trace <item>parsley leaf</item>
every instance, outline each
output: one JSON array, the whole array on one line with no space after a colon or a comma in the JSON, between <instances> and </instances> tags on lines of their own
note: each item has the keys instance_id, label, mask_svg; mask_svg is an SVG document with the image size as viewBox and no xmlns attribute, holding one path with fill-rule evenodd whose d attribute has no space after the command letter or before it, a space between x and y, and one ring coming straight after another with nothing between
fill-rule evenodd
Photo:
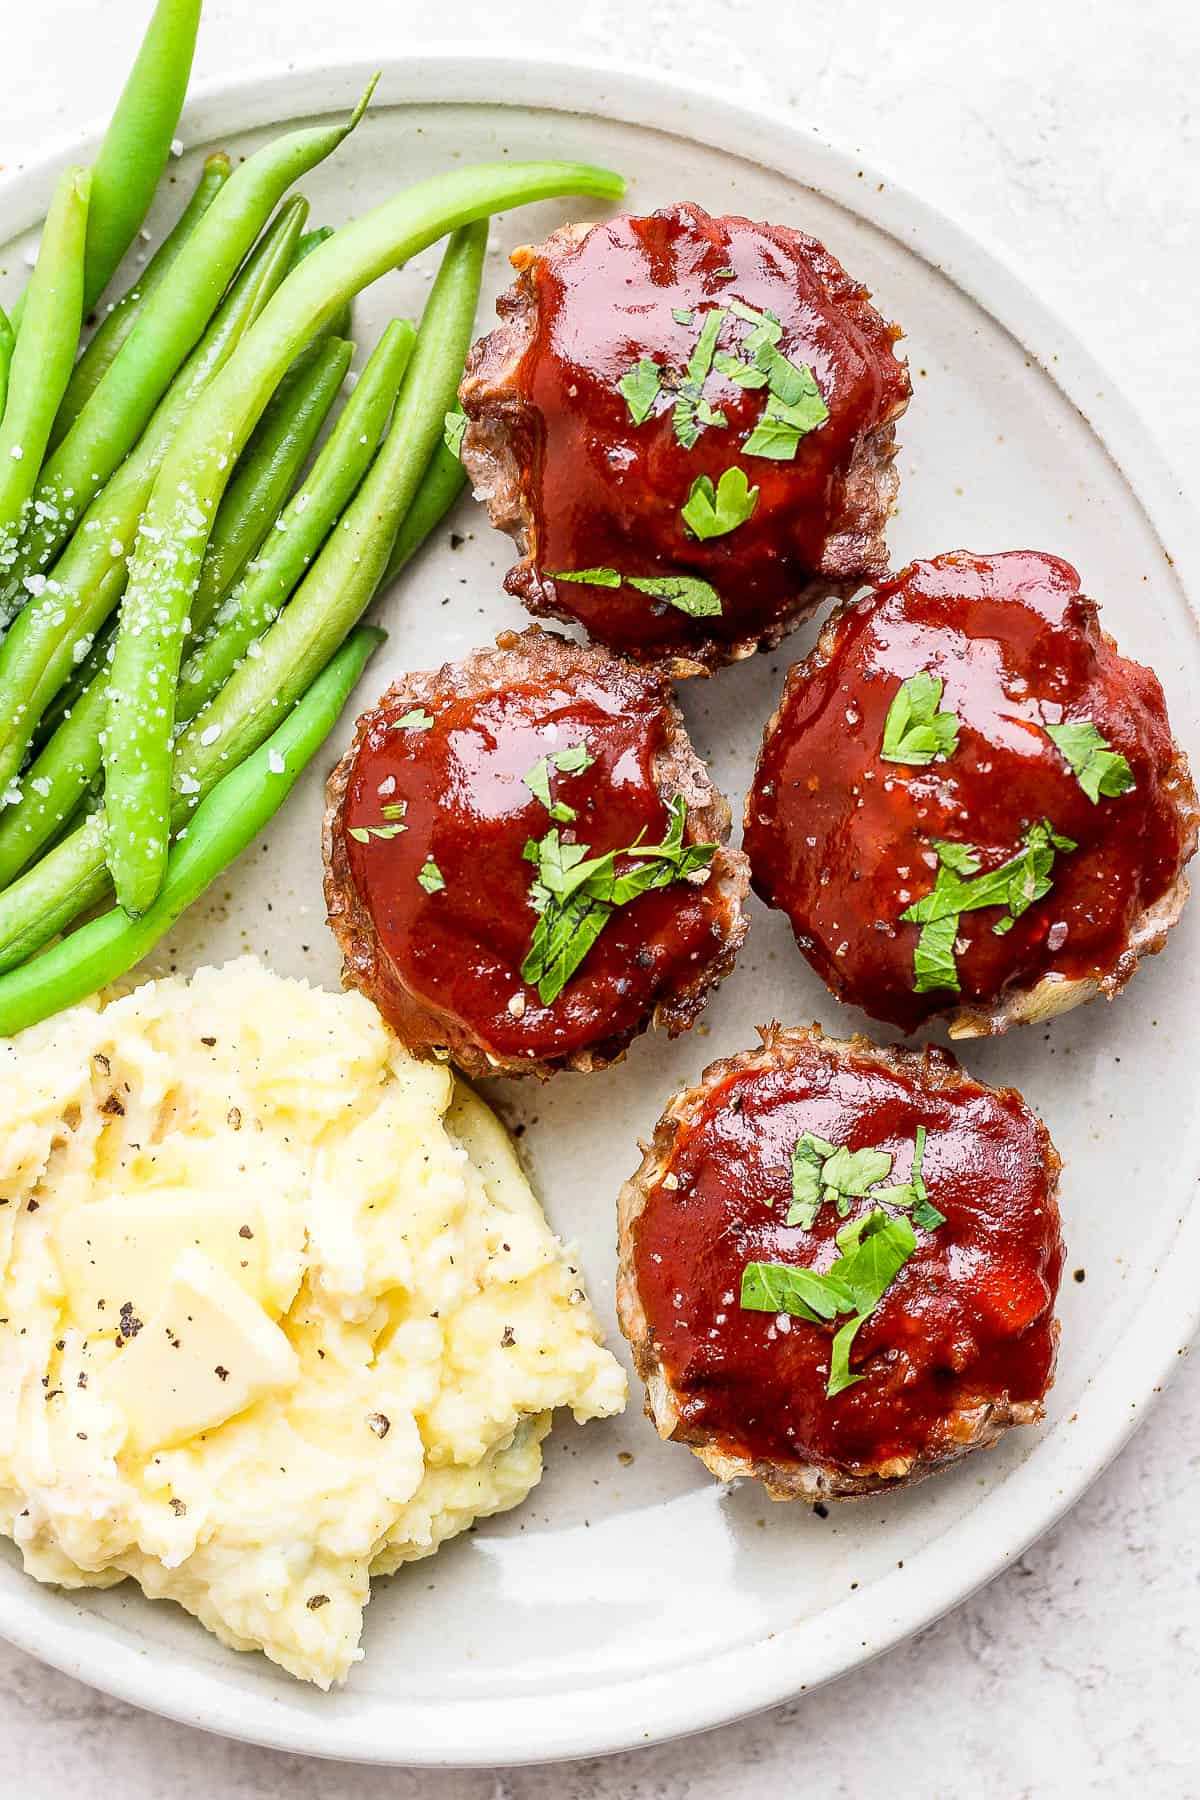
<instances>
[{"instance_id":1,"label":"parsley leaf","mask_svg":"<svg viewBox=\"0 0 1200 1800\"><path fill-rule=\"evenodd\" d=\"M1125 756L1114 751L1092 721L1080 720L1045 726L1046 732L1069 764L1081 787L1093 804L1098 804L1100 797L1117 797L1135 786L1133 773Z\"/></svg>"},{"instance_id":2,"label":"parsley leaf","mask_svg":"<svg viewBox=\"0 0 1200 1800\"><path fill-rule=\"evenodd\" d=\"M539 801L543 804L554 820L561 823L573 821L577 815L575 809L564 802L556 802L552 799L549 783L551 766L564 773L579 773L591 766L595 760L581 742L550 753L538 760L522 779Z\"/></svg>"},{"instance_id":3,"label":"parsley leaf","mask_svg":"<svg viewBox=\"0 0 1200 1800\"><path fill-rule=\"evenodd\" d=\"M876 1209L837 1234L841 1254L825 1275L791 1265L754 1262L745 1265L741 1277L740 1305L747 1310L791 1314L816 1324L832 1321L839 1313L852 1315L833 1337L826 1393L830 1398L863 1377L850 1373L849 1354L856 1332L878 1305L889 1286L916 1249L916 1236L909 1221Z\"/></svg>"},{"instance_id":4,"label":"parsley leaf","mask_svg":"<svg viewBox=\"0 0 1200 1800\"><path fill-rule=\"evenodd\" d=\"M723 611L719 592L710 584L697 578L685 577L628 577L629 584L642 593L664 599L670 604L692 617L703 617L717 615Z\"/></svg>"},{"instance_id":5,"label":"parsley leaf","mask_svg":"<svg viewBox=\"0 0 1200 1800\"><path fill-rule=\"evenodd\" d=\"M949 757L957 748L959 721L954 711L938 711L944 688L943 680L925 671L920 671L901 683L891 702L885 722L881 755L884 761L917 765L929 764L938 756Z\"/></svg>"},{"instance_id":6,"label":"parsley leaf","mask_svg":"<svg viewBox=\"0 0 1200 1800\"><path fill-rule=\"evenodd\" d=\"M398 719L392 722L389 729L396 730L425 730L431 727L434 721L432 715L422 708L416 708L407 712Z\"/></svg>"},{"instance_id":7,"label":"parsley leaf","mask_svg":"<svg viewBox=\"0 0 1200 1800\"><path fill-rule=\"evenodd\" d=\"M839 1310L853 1310L853 1296L829 1277L796 1265L751 1262L744 1265L741 1282L740 1301L742 1309L777 1313L786 1312L814 1323L833 1320Z\"/></svg>"},{"instance_id":8,"label":"parsley leaf","mask_svg":"<svg viewBox=\"0 0 1200 1800\"><path fill-rule=\"evenodd\" d=\"M605 567L600 567L574 571L551 572L551 579L556 581L571 582L599 586L607 588L616 588L621 585L622 577L617 570Z\"/></svg>"},{"instance_id":9,"label":"parsley leaf","mask_svg":"<svg viewBox=\"0 0 1200 1800\"><path fill-rule=\"evenodd\" d=\"M382 825L372 825L364 827L348 827L348 835L359 843L367 844L373 839L388 841L393 839L408 828L400 822ZM385 808L384 813L386 818L389 809Z\"/></svg>"},{"instance_id":10,"label":"parsley leaf","mask_svg":"<svg viewBox=\"0 0 1200 1800\"><path fill-rule=\"evenodd\" d=\"M443 890L447 886L438 866L431 856L425 863L419 872L417 878L419 885L430 895Z\"/></svg>"},{"instance_id":11,"label":"parsley leaf","mask_svg":"<svg viewBox=\"0 0 1200 1800\"><path fill-rule=\"evenodd\" d=\"M466 416L460 407L445 413L443 434L446 447L456 458L461 459L462 444L467 422Z\"/></svg>"},{"instance_id":12,"label":"parsley leaf","mask_svg":"<svg viewBox=\"0 0 1200 1800\"><path fill-rule=\"evenodd\" d=\"M693 310L685 308L672 308L672 317L676 322L689 327L693 322Z\"/></svg>"},{"instance_id":13,"label":"parsley leaf","mask_svg":"<svg viewBox=\"0 0 1200 1800\"><path fill-rule=\"evenodd\" d=\"M945 1222L945 1217L929 1198L922 1172L927 1133L924 1124L917 1126L912 1169L908 1183L878 1191L874 1198L878 1201L911 1211L914 1223L931 1232Z\"/></svg>"},{"instance_id":14,"label":"parsley leaf","mask_svg":"<svg viewBox=\"0 0 1200 1800\"><path fill-rule=\"evenodd\" d=\"M799 1224L805 1229L811 1229L822 1202L822 1169L826 1159L833 1155L835 1146L807 1132L801 1135L793 1149L791 1165L792 1187L792 1201L786 1216L786 1224L791 1225Z\"/></svg>"},{"instance_id":15,"label":"parsley leaf","mask_svg":"<svg viewBox=\"0 0 1200 1800\"><path fill-rule=\"evenodd\" d=\"M732 266L727 265L713 271L713 278L723 280L731 280L736 278L735 272Z\"/></svg>"},{"instance_id":16,"label":"parsley leaf","mask_svg":"<svg viewBox=\"0 0 1200 1800\"><path fill-rule=\"evenodd\" d=\"M621 379L617 385L627 404L632 422L635 426L640 425L650 416L661 387L661 371L657 363L643 356Z\"/></svg>"},{"instance_id":17,"label":"parsley leaf","mask_svg":"<svg viewBox=\"0 0 1200 1800\"><path fill-rule=\"evenodd\" d=\"M552 1004L581 963L616 909L645 892L681 880L709 866L717 847L714 843L683 845L688 808L683 796L676 796L670 806L670 825L660 845L638 843L588 860L586 846L563 844L555 827L541 841L529 840L523 856L536 865L537 872L530 889L530 903L540 915L521 969L522 980L536 986L543 1004ZM617 858L635 858L631 867L617 870Z\"/></svg>"},{"instance_id":18,"label":"parsley leaf","mask_svg":"<svg viewBox=\"0 0 1200 1800\"><path fill-rule=\"evenodd\" d=\"M764 370L729 353L718 351L714 357L714 367L718 372L743 387L755 389L766 386L768 378Z\"/></svg>"},{"instance_id":19,"label":"parsley leaf","mask_svg":"<svg viewBox=\"0 0 1200 1800\"><path fill-rule=\"evenodd\" d=\"M940 989L961 990L953 952L961 913L994 906L1007 907L1008 916L992 927L997 936L1007 932L1021 915L1052 890L1051 872L1057 853L1075 850L1076 842L1056 832L1047 819L1028 827L1022 849L993 870L979 875L979 853L972 846L933 841L940 861L933 890L899 915L902 922L918 923L923 927L914 952L914 991L919 993Z\"/></svg>"},{"instance_id":20,"label":"parsley leaf","mask_svg":"<svg viewBox=\"0 0 1200 1800\"><path fill-rule=\"evenodd\" d=\"M750 519L757 505L759 488L750 488L744 470L731 466L723 472L715 488L711 476L701 475L693 482L687 501L681 509L681 516L698 540L705 540L725 535Z\"/></svg>"}]
</instances>

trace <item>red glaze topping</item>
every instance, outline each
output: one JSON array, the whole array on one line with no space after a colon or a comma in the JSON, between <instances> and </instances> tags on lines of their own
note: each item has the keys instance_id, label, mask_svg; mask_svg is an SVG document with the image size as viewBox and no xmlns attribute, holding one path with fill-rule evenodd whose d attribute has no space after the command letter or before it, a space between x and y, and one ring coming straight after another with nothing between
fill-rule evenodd
<instances>
[{"instance_id":1,"label":"red glaze topping","mask_svg":"<svg viewBox=\"0 0 1200 1800\"><path fill-rule=\"evenodd\" d=\"M1077 571L1059 558L1027 551L980 558L962 552L914 564L835 620L808 661L793 669L778 716L768 729L746 811L745 845L758 894L789 915L804 955L837 995L905 1029L958 1004L986 1007L1047 975L1121 983L1136 963L1129 936L1140 914L1167 893L1195 846L1195 795L1172 742L1160 683L1151 671L1121 657L1101 632L1094 603L1080 594ZM961 989L914 993L914 950L921 928L898 915L935 886L935 838L973 845L986 872L1021 851L1026 828L1044 819L1079 847L1054 857L1052 890L997 936L998 908L962 913L956 958ZM901 682L923 669L944 680L941 706L960 720L954 754L920 767L881 760L885 720ZM1044 725L1089 719L1133 772L1133 790L1093 805Z\"/></svg>"},{"instance_id":2,"label":"red glaze topping","mask_svg":"<svg viewBox=\"0 0 1200 1800\"><path fill-rule=\"evenodd\" d=\"M576 809L576 821L558 826L562 840L584 843L592 856L628 846L643 832L647 843L661 843L671 820L654 778L654 760L666 745L670 718L667 691L657 675L594 658L598 668L543 648L558 641L537 633L528 680L511 680L511 662L495 688L482 679L422 699L392 699L364 719L344 802L343 822L352 881L370 915L390 966L382 972L391 991L372 997L410 1043L414 1000L425 1013L463 1025L494 1058L556 1058L633 1034L663 997L714 960L722 947L723 911L714 880L677 882L620 906L557 999L547 1006L519 975L538 918L529 901L535 867L522 854L528 839L542 840L554 822L522 778L548 753L583 743L595 761L581 773L550 772L551 797ZM384 839L369 833L384 821L383 808L401 806L405 829ZM434 719L426 729L395 728L416 704ZM431 858L444 886L429 893L418 878ZM684 842L701 840L690 815Z\"/></svg>"},{"instance_id":3,"label":"red glaze topping","mask_svg":"<svg viewBox=\"0 0 1200 1800\"><path fill-rule=\"evenodd\" d=\"M531 600L552 571L609 567L629 576L691 575L713 584L723 599L721 616L696 618L633 589L547 583L543 593L557 614L581 621L594 638L638 658L689 657L723 661L732 647L768 637L837 581L879 574L887 565L879 535L891 496L847 499L846 477L867 438L904 410L910 391L907 370L892 353L897 331L882 320L824 247L802 233L736 218L713 219L696 206L677 206L647 217L621 217L595 227L575 246L552 239L553 252L536 257L524 275L536 299L536 324L516 380L539 425L530 435L525 504L532 518L531 563L510 573L509 589ZM830 417L800 440L794 461L744 455L741 445L763 415L768 390L745 388L714 368L704 381L703 396L729 423L704 429L690 450L678 442L672 422L676 393L663 386L645 423L635 425L618 383L644 356L680 379L696 346L703 313L736 300L781 321L780 352L812 370ZM698 476L719 477L736 466L759 491L753 516L726 534L700 542L687 531L680 513ZM717 348L735 354L752 326L730 314ZM803 594L817 576L828 577L817 597ZM695 314L692 324L678 321L673 311Z\"/></svg>"},{"instance_id":4,"label":"red glaze topping","mask_svg":"<svg viewBox=\"0 0 1200 1800\"><path fill-rule=\"evenodd\" d=\"M725 1453L780 1463L814 1464L846 1473L906 1473L884 1465L944 1456L964 1447L971 1422L954 1416L986 1401L1040 1403L1054 1372L1056 1333L1051 1317L1063 1259L1054 1189L1058 1164L1044 1129L1013 1089L992 1090L960 1075L952 1059L930 1052L936 1082L923 1081L924 1059L909 1055L899 1066L862 1042L836 1047L806 1034L790 1034L765 1057L726 1065L728 1074L697 1093L678 1124L664 1170L678 1186L656 1185L635 1228L635 1272L642 1306L689 1435L710 1435ZM917 1229L917 1247L856 1335L850 1367L866 1379L826 1398L833 1326L748 1310L738 1305L742 1270L749 1261L786 1263L826 1272L838 1255L834 1234L845 1222L827 1202L810 1230L784 1224L791 1197L790 1159L796 1140L806 1131L850 1149L878 1148L893 1153L891 1181L907 1181L920 1124L927 1128L923 1173L930 1197L947 1221L932 1232ZM852 1218L872 1208L871 1196L852 1202Z\"/></svg>"}]
</instances>

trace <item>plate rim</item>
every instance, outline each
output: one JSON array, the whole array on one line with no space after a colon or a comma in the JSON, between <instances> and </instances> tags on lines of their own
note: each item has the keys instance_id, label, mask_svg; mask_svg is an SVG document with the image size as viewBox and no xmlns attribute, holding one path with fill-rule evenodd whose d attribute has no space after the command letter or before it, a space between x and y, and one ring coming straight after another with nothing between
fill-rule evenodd
<instances>
[{"instance_id":1,"label":"plate rim","mask_svg":"<svg viewBox=\"0 0 1200 1800\"><path fill-rule=\"evenodd\" d=\"M150 1654L114 1638L107 1623L70 1608L70 1597L22 1582L15 1611L0 1619L0 1634L15 1647L105 1693L190 1726L293 1753L394 1766L507 1766L613 1753L715 1727L791 1699L861 1666L934 1621L990 1581L1058 1521L1121 1450L1200 1328L1200 1297L1189 1277L1200 1243L1200 1208L1193 1203L1180 1218L1170 1254L1157 1267L1155 1299L1095 1373L1075 1417L1048 1428L1038 1447L996 1490L1020 1528L997 1549L972 1531L975 1508L913 1562L821 1613L825 1642L796 1656L804 1620L753 1643L713 1653L684 1672L675 1668L544 1697L388 1703L382 1730L337 1708L337 1698L288 1689L264 1702L256 1685L234 1693L198 1659L173 1666L184 1678L168 1685ZM203 141L350 105L377 68L382 71L377 111L415 105L464 104L595 116L688 139L782 174L859 216L942 274L1012 337L1074 406L1133 495L1173 572L1193 622L1200 588L1200 516L1136 408L1070 328L989 245L847 146L794 123L777 107L736 105L702 82L645 74L618 61L429 47L409 56L371 59L358 55L283 68L273 62L197 85L181 119L181 134ZM37 224L57 173L99 143L98 129L54 138L0 181L0 242L7 243Z\"/></svg>"}]
</instances>

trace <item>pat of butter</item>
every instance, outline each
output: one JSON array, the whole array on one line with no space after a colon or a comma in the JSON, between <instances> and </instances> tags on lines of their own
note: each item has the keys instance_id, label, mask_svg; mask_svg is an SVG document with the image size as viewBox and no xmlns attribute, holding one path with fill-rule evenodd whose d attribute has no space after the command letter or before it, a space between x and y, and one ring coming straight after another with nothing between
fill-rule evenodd
<instances>
[{"instance_id":1,"label":"pat of butter","mask_svg":"<svg viewBox=\"0 0 1200 1800\"><path fill-rule=\"evenodd\" d=\"M84 1332L104 1326L127 1300L142 1318L157 1309L176 1260L189 1250L197 1250L227 1272L254 1300L267 1304L266 1235L259 1205L239 1192L197 1193L173 1186L113 1195L101 1206L86 1206L67 1212L55 1233L54 1246L72 1318Z\"/></svg>"},{"instance_id":2,"label":"pat of butter","mask_svg":"<svg viewBox=\"0 0 1200 1800\"><path fill-rule=\"evenodd\" d=\"M225 1269L193 1248L180 1255L170 1272L161 1306L120 1353L108 1376L108 1392L127 1417L131 1447L144 1451L176 1445L198 1433L219 1426L265 1396L297 1382L300 1363L285 1335Z\"/></svg>"}]
</instances>

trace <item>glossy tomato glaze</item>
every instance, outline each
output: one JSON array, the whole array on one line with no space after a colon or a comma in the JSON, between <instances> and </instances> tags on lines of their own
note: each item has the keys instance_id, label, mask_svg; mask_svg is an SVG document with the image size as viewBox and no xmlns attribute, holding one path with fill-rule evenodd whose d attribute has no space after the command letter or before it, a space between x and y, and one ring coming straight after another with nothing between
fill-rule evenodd
<instances>
[{"instance_id":1,"label":"glossy tomato glaze","mask_svg":"<svg viewBox=\"0 0 1200 1800\"><path fill-rule=\"evenodd\" d=\"M497 688L469 681L444 691L401 692L361 721L341 817L352 880L385 952L384 992L372 995L408 1042L414 1001L426 1012L464 1026L496 1059L552 1059L633 1034L663 997L719 955L725 921L713 880L678 882L620 906L558 999L546 1006L519 975L537 919L528 898L535 867L522 856L527 840L543 838L554 822L522 779L547 753L582 743L595 761L581 773L550 772L551 797L577 809L576 821L558 826L562 840L584 842L593 856L628 846L643 832L648 843L662 842L670 821L653 769L668 740L669 702L661 677L584 651L550 652L561 641L533 632L535 659L525 679L513 679L511 658ZM382 807L404 803L404 830L389 839L370 836L370 828L385 823ZM433 717L429 729L396 729L396 722L418 704ZM446 885L430 894L417 877L431 858ZM698 837L690 821L685 841Z\"/></svg>"},{"instance_id":2,"label":"glossy tomato glaze","mask_svg":"<svg viewBox=\"0 0 1200 1800\"><path fill-rule=\"evenodd\" d=\"M1056 1340L1053 1310L1063 1259L1055 1191L1058 1162L1044 1129L1013 1089L989 1090L962 1074L949 1056L880 1053L860 1038L847 1046L789 1032L771 1053L717 1065L677 1118L650 1194L635 1228L634 1271L654 1350L673 1391L689 1439L708 1437L724 1454L777 1465L808 1464L846 1474L903 1473L913 1463L938 1460L969 1447L972 1408L1039 1404L1053 1376ZM855 1150L873 1146L893 1153L891 1182L909 1179L917 1125L927 1130L923 1171L928 1193L947 1221L933 1232L917 1229L917 1248L856 1336L850 1367L866 1378L829 1399L825 1392L834 1327L744 1309L738 1303L742 1270L749 1261L781 1262L826 1271L838 1254L834 1235L844 1222L827 1203L810 1231L787 1226L792 1148L803 1131ZM872 1209L869 1198L852 1202L851 1218Z\"/></svg>"},{"instance_id":3,"label":"glossy tomato glaze","mask_svg":"<svg viewBox=\"0 0 1200 1800\"><path fill-rule=\"evenodd\" d=\"M1099 628L1095 604L1080 594L1077 571L1058 558L1030 551L983 557L957 553L914 564L833 621L808 660L793 670L778 714L768 728L746 811L745 844L758 894L789 914L803 953L836 994L907 1030L950 1006L990 1003L1047 975L1120 981L1131 971L1130 934L1140 914L1167 894L1195 845L1195 800L1183 761L1174 752L1161 686L1152 671L1121 657ZM1027 826L1044 818L1079 847L1054 859L1052 891L997 937L995 908L962 914L957 963L962 991L913 992L913 954L920 927L897 916L935 886L934 838L977 846L984 871L1019 852ZM944 679L941 707L957 713L961 730L954 755L923 766L884 762L880 755L887 712L902 681L924 669ZM1135 789L1093 805L1042 726L1064 720L1091 720L1133 771Z\"/></svg>"},{"instance_id":4,"label":"glossy tomato glaze","mask_svg":"<svg viewBox=\"0 0 1200 1800\"><path fill-rule=\"evenodd\" d=\"M678 205L647 217L620 217L591 228L579 243L559 234L526 267L514 306L536 308L532 337L515 376L516 392L532 411L533 424L522 435L525 510L531 519L531 564L509 574L509 589L533 601L550 573L608 566L628 575L693 574L713 584L723 598L722 616L697 619L633 589L546 584L555 612L581 621L595 639L639 657L687 656L706 642L752 644L795 613L803 589L818 573L836 580L878 575L886 565L881 543L873 553L864 548L886 516L851 519L847 538L845 478L865 439L901 412L911 392L907 372L892 351L898 333L868 305L866 293L817 242L801 233L737 218L712 219L698 207ZM777 314L783 329L780 351L811 368L831 416L801 440L793 462L742 455L740 445L764 412L766 389L745 389L714 369L704 383L704 397L727 416L729 426L704 429L692 450L680 445L671 426L675 395L663 387L646 422L635 426L618 383L643 356L682 377L700 328L677 321L674 310L702 313L734 300ZM686 531L680 512L697 477L737 466L760 491L754 516L726 535L699 542ZM752 326L730 315L717 347L735 353Z\"/></svg>"}]
</instances>

